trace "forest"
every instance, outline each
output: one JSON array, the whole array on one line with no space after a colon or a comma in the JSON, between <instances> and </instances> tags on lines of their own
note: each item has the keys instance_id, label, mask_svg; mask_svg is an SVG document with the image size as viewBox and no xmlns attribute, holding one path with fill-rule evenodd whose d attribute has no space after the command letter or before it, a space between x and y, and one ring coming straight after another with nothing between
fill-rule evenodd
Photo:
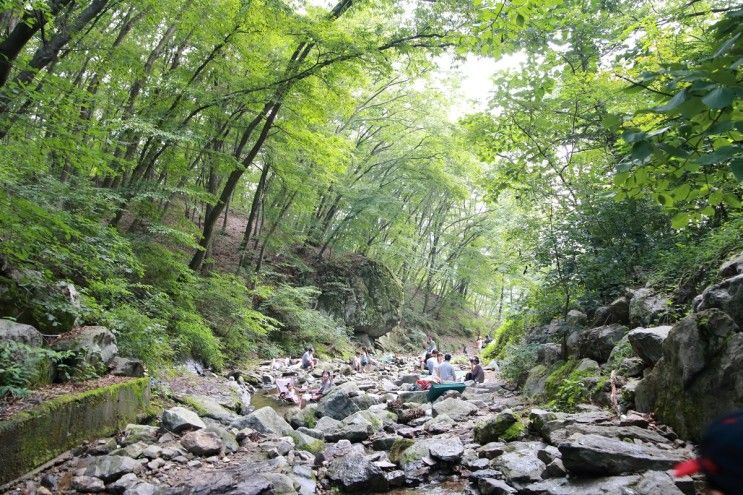
<instances>
[{"instance_id":1,"label":"forest","mask_svg":"<svg viewBox=\"0 0 743 495\"><path fill-rule=\"evenodd\" d=\"M296 355L309 343L322 355L350 356L358 330L334 306L332 288L344 297L355 288L340 278L376 273L374 293L391 299L394 326L410 337L431 333L457 342L488 334L497 340L493 355L517 355L524 331L579 308L589 312L633 287L651 284L668 292L678 317L709 282L722 260L743 248L743 10L736 1L497 0L194 0L3 0L0 4L0 317L34 325L45 335L60 334L77 325L102 325L114 331L122 354L140 359L152 370L191 358L217 371L268 357ZM478 71L507 58L516 62L493 71L479 104L469 102L460 66ZM27 385L21 372L4 367L3 393L20 393ZM354 304L378 305L377 296Z\"/></svg>"}]
</instances>

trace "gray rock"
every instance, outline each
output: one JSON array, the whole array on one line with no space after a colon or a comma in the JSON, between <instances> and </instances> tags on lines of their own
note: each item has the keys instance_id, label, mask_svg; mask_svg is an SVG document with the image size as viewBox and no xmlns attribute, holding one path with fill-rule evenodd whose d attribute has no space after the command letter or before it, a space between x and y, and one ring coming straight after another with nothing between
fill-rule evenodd
<instances>
[{"instance_id":1,"label":"gray rock","mask_svg":"<svg viewBox=\"0 0 743 495\"><path fill-rule=\"evenodd\" d=\"M368 460L362 455L355 454L337 458L332 461L328 467L328 477L339 486L342 491L349 493L362 493L387 491L389 488L389 483L383 470Z\"/></svg>"},{"instance_id":2,"label":"gray rock","mask_svg":"<svg viewBox=\"0 0 743 495\"><path fill-rule=\"evenodd\" d=\"M397 435L384 435L372 439L372 448L377 451L389 451L394 443L403 437Z\"/></svg>"},{"instance_id":3,"label":"gray rock","mask_svg":"<svg viewBox=\"0 0 743 495\"><path fill-rule=\"evenodd\" d=\"M239 418L236 414L223 406L217 401L209 397L201 395L187 395L179 399L180 400L185 403L191 405L199 411L201 416L214 419L227 425Z\"/></svg>"},{"instance_id":4,"label":"gray rock","mask_svg":"<svg viewBox=\"0 0 743 495\"><path fill-rule=\"evenodd\" d=\"M455 421L446 414L440 414L435 417L427 420L424 426L424 430L430 433L435 434L439 434L448 432L452 430L456 425Z\"/></svg>"},{"instance_id":5,"label":"gray rock","mask_svg":"<svg viewBox=\"0 0 743 495\"><path fill-rule=\"evenodd\" d=\"M464 452L464 447L459 437L453 436L447 436L443 437L436 437L428 446L430 456L435 459L446 462L458 462L461 458Z\"/></svg>"},{"instance_id":6,"label":"gray rock","mask_svg":"<svg viewBox=\"0 0 743 495\"><path fill-rule=\"evenodd\" d=\"M725 280L720 283L705 289L702 294L701 300L694 309L698 312L710 309L719 309L729 315L738 326L743 326L743 273Z\"/></svg>"},{"instance_id":7,"label":"gray rock","mask_svg":"<svg viewBox=\"0 0 743 495\"><path fill-rule=\"evenodd\" d=\"M113 358L109 364L109 373L118 376L143 377L145 373L144 365L142 361L138 359L121 357L118 356Z\"/></svg>"},{"instance_id":8,"label":"gray rock","mask_svg":"<svg viewBox=\"0 0 743 495\"><path fill-rule=\"evenodd\" d=\"M504 481L493 478L481 478L477 480L477 486L481 495L511 495L519 492Z\"/></svg>"},{"instance_id":9,"label":"gray rock","mask_svg":"<svg viewBox=\"0 0 743 495\"><path fill-rule=\"evenodd\" d=\"M630 344L639 357L646 363L651 366L655 364L663 355L662 346L672 327L670 326L659 326L661 327L643 328L637 328L629 332L627 336Z\"/></svg>"},{"instance_id":10,"label":"gray rock","mask_svg":"<svg viewBox=\"0 0 743 495\"><path fill-rule=\"evenodd\" d=\"M601 363L607 362L612 350L620 341L628 331L627 327L619 324L612 324L571 333L567 339L567 343L568 355L580 358L589 358Z\"/></svg>"},{"instance_id":11,"label":"gray rock","mask_svg":"<svg viewBox=\"0 0 743 495\"><path fill-rule=\"evenodd\" d=\"M352 455L364 455L364 447L360 444L353 444L347 440L341 440L336 443L327 445L319 456L318 455L316 461L319 462L324 461L329 462L335 459Z\"/></svg>"},{"instance_id":12,"label":"gray rock","mask_svg":"<svg viewBox=\"0 0 743 495\"><path fill-rule=\"evenodd\" d=\"M600 365L594 359L584 358L579 360L574 370L578 372L587 372L597 374L600 372Z\"/></svg>"},{"instance_id":13,"label":"gray rock","mask_svg":"<svg viewBox=\"0 0 743 495\"><path fill-rule=\"evenodd\" d=\"M173 408L166 410L162 413L161 420L164 429L174 433L179 433L184 431L204 428L207 426L196 413L188 409L181 407L173 407Z\"/></svg>"},{"instance_id":14,"label":"gray rock","mask_svg":"<svg viewBox=\"0 0 743 495\"><path fill-rule=\"evenodd\" d=\"M350 424L343 423L338 427L324 433L326 441L335 442L344 439L354 442L359 442L367 439L372 434L373 430L371 424L356 423Z\"/></svg>"},{"instance_id":15,"label":"gray rock","mask_svg":"<svg viewBox=\"0 0 743 495\"><path fill-rule=\"evenodd\" d=\"M107 489L112 492L117 493L122 493L140 481L136 475L132 473L129 473L124 475L120 478L114 482L107 485Z\"/></svg>"},{"instance_id":16,"label":"gray rock","mask_svg":"<svg viewBox=\"0 0 743 495\"><path fill-rule=\"evenodd\" d=\"M122 442L125 445L130 445L139 441L152 442L157 440L159 433L159 428L154 426L134 424L129 424L125 427Z\"/></svg>"},{"instance_id":17,"label":"gray rock","mask_svg":"<svg viewBox=\"0 0 743 495\"><path fill-rule=\"evenodd\" d=\"M116 342L116 338L112 332L105 327L101 326L85 326L73 328L70 332L61 335L50 345L54 350L61 351L73 351L82 360L86 363L94 367L99 367L103 365L108 365L118 353L118 348Z\"/></svg>"},{"instance_id":18,"label":"gray rock","mask_svg":"<svg viewBox=\"0 0 743 495\"><path fill-rule=\"evenodd\" d=\"M722 278L730 278L743 273L743 253L738 254L740 255L735 256L728 260L723 263L720 267L718 271L718 275Z\"/></svg>"},{"instance_id":19,"label":"gray rock","mask_svg":"<svg viewBox=\"0 0 743 495\"><path fill-rule=\"evenodd\" d=\"M34 347L41 347L43 344L43 336L36 328L30 325L23 324L10 320L4 319L0 319L0 341L8 340L17 342Z\"/></svg>"},{"instance_id":20,"label":"gray rock","mask_svg":"<svg viewBox=\"0 0 743 495\"><path fill-rule=\"evenodd\" d=\"M677 323L670 332L663 345L663 356L637 386L635 393L635 406L639 412L654 412L659 421L669 425L682 437L699 441L706 425L720 415L739 408L743 400L743 334L730 316L718 309L710 309L688 316Z\"/></svg>"},{"instance_id":21,"label":"gray rock","mask_svg":"<svg viewBox=\"0 0 743 495\"><path fill-rule=\"evenodd\" d=\"M324 432L318 429L314 429L303 427L298 427L297 431L309 436L320 440L324 440L325 438Z\"/></svg>"},{"instance_id":22,"label":"gray rock","mask_svg":"<svg viewBox=\"0 0 743 495\"><path fill-rule=\"evenodd\" d=\"M483 445L497 440L513 425L518 421L514 414L508 410L503 412L493 415L487 417L477 423L474 428L474 437L475 441Z\"/></svg>"},{"instance_id":23,"label":"gray rock","mask_svg":"<svg viewBox=\"0 0 743 495\"><path fill-rule=\"evenodd\" d=\"M351 396L351 392L348 388L342 387L335 387L318 402L317 407L318 414L322 416L328 416L334 419L341 420L362 409L355 398Z\"/></svg>"},{"instance_id":24,"label":"gray rock","mask_svg":"<svg viewBox=\"0 0 743 495\"><path fill-rule=\"evenodd\" d=\"M108 455L95 458L85 469L84 476L92 476L100 479L107 483L115 480L128 473L138 472L141 468L140 463L130 457L115 455Z\"/></svg>"},{"instance_id":25,"label":"gray rock","mask_svg":"<svg viewBox=\"0 0 743 495\"><path fill-rule=\"evenodd\" d=\"M158 487L150 483L146 482L139 482L128 488L123 492L123 495L155 495L158 491Z\"/></svg>"},{"instance_id":26,"label":"gray rock","mask_svg":"<svg viewBox=\"0 0 743 495\"><path fill-rule=\"evenodd\" d=\"M266 406L244 417L239 418L232 423L232 426L238 429L250 428L260 433L267 434L272 434L280 436L288 435L294 431L290 424L272 408L268 406Z\"/></svg>"},{"instance_id":27,"label":"gray rock","mask_svg":"<svg viewBox=\"0 0 743 495\"><path fill-rule=\"evenodd\" d=\"M393 330L400 323L403 298L402 284L386 265L357 254L347 255L320 260L316 270L318 276L311 282L322 291L317 301L318 309L334 315L348 327L352 328L355 334L376 338L381 337Z\"/></svg>"},{"instance_id":28,"label":"gray rock","mask_svg":"<svg viewBox=\"0 0 743 495\"><path fill-rule=\"evenodd\" d=\"M564 357L562 353L562 345L555 343L545 343L543 344L539 344L537 348L537 361L547 366L549 366L563 359Z\"/></svg>"},{"instance_id":29,"label":"gray rock","mask_svg":"<svg viewBox=\"0 0 743 495\"><path fill-rule=\"evenodd\" d=\"M505 452L505 444L501 442L490 442L480 447L477 451L479 457L487 459L493 459L501 455Z\"/></svg>"},{"instance_id":30,"label":"gray rock","mask_svg":"<svg viewBox=\"0 0 743 495\"><path fill-rule=\"evenodd\" d=\"M558 478L566 476L567 472L561 459L557 458L559 459L554 459L547 464L545 469L542 474L542 478L546 479L551 478Z\"/></svg>"},{"instance_id":31,"label":"gray rock","mask_svg":"<svg viewBox=\"0 0 743 495\"><path fill-rule=\"evenodd\" d=\"M621 375L625 377L641 377L645 368L645 362L641 358L635 357L632 357L623 359L619 366L618 370Z\"/></svg>"},{"instance_id":32,"label":"gray rock","mask_svg":"<svg viewBox=\"0 0 743 495\"><path fill-rule=\"evenodd\" d=\"M206 457L219 454L224 447L224 443L220 436L215 432L202 430L197 430L186 433L181 440L181 444L187 451L199 456L204 456Z\"/></svg>"},{"instance_id":33,"label":"gray rock","mask_svg":"<svg viewBox=\"0 0 743 495\"><path fill-rule=\"evenodd\" d=\"M634 473L650 470L663 470L670 469L684 458L680 453L640 444L633 444L616 439L592 434L578 435L559 445L563 463L569 473L579 475L614 475Z\"/></svg>"},{"instance_id":34,"label":"gray rock","mask_svg":"<svg viewBox=\"0 0 743 495\"><path fill-rule=\"evenodd\" d=\"M398 394L398 398L403 402L418 403L422 404L428 402L428 395L427 391L403 391Z\"/></svg>"},{"instance_id":35,"label":"gray rock","mask_svg":"<svg viewBox=\"0 0 743 495\"><path fill-rule=\"evenodd\" d=\"M105 485L103 481L97 477L87 476L74 476L71 481L71 486L74 490L85 493L93 493L105 491Z\"/></svg>"},{"instance_id":36,"label":"gray rock","mask_svg":"<svg viewBox=\"0 0 743 495\"><path fill-rule=\"evenodd\" d=\"M522 387L522 393L529 399L539 400L544 397L545 391L546 381L549 375L549 368L543 364L539 364L533 367L532 367ZM543 344L546 345L553 345L551 344Z\"/></svg>"},{"instance_id":37,"label":"gray rock","mask_svg":"<svg viewBox=\"0 0 743 495\"><path fill-rule=\"evenodd\" d=\"M546 467L544 463L538 458L537 453L539 448L538 443L536 446L525 443L520 443L510 448L514 450L507 451L493 460L491 464L494 468L502 472L506 481L510 483L527 483L541 480Z\"/></svg>"},{"instance_id":38,"label":"gray rock","mask_svg":"<svg viewBox=\"0 0 743 495\"><path fill-rule=\"evenodd\" d=\"M418 374L404 374L399 377L397 384L399 385L406 384L414 384L420 379L420 375Z\"/></svg>"},{"instance_id":39,"label":"gray rock","mask_svg":"<svg viewBox=\"0 0 743 495\"><path fill-rule=\"evenodd\" d=\"M666 295L657 293L653 290L648 288L642 288L633 292L629 307L630 315L630 322L632 326L647 326L664 321L668 316L670 309L671 303L670 299Z\"/></svg>"},{"instance_id":40,"label":"gray rock","mask_svg":"<svg viewBox=\"0 0 743 495\"><path fill-rule=\"evenodd\" d=\"M477 407L470 402L456 398L448 398L443 400L435 402L432 407L432 415L435 417L440 414L445 414L458 423L478 411Z\"/></svg>"},{"instance_id":41,"label":"gray rock","mask_svg":"<svg viewBox=\"0 0 743 495\"><path fill-rule=\"evenodd\" d=\"M576 327L582 327L586 326L588 322L588 318L586 314L578 310L573 309L568 312L566 318L567 323Z\"/></svg>"},{"instance_id":42,"label":"gray rock","mask_svg":"<svg viewBox=\"0 0 743 495\"><path fill-rule=\"evenodd\" d=\"M630 303L627 297L621 296L608 305L597 308L594 314L593 323L595 326L599 326L617 324L625 325L629 323L630 317Z\"/></svg>"},{"instance_id":43,"label":"gray rock","mask_svg":"<svg viewBox=\"0 0 743 495\"><path fill-rule=\"evenodd\" d=\"M334 419L328 416L322 416L317 422L314 429L324 432L330 431L334 429L338 428L342 425L341 421Z\"/></svg>"}]
</instances>

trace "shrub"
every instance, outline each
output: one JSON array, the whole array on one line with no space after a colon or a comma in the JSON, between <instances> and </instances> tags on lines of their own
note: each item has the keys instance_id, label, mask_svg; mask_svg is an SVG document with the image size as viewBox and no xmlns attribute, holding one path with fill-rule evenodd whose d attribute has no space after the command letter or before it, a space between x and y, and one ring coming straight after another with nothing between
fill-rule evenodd
<instances>
[{"instance_id":1,"label":"shrub","mask_svg":"<svg viewBox=\"0 0 743 495\"><path fill-rule=\"evenodd\" d=\"M495 330L493 339L483 350L481 354L481 358L483 362L488 362L494 359L499 359L504 357L508 353L507 349L520 343L525 333L526 326L525 319L520 318L510 318L505 321Z\"/></svg>"},{"instance_id":2,"label":"shrub","mask_svg":"<svg viewBox=\"0 0 743 495\"><path fill-rule=\"evenodd\" d=\"M192 357L200 361L209 367L219 371L224 365L224 357L221 344L219 340L198 314L184 311L177 314L172 330L176 337L176 354L181 358Z\"/></svg>"},{"instance_id":3,"label":"shrub","mask_svg":"<svg viewBox=\"0 0 743 495\"><path fill-rule=\"evenodd\" d=\"M519 385L523 384L528 376L530 370L536 365L537 357L537 345L516 344L508 346L505 351L505 358L501 361L500 370L501 375L506 379Z\"/></svg>"},{"instance_id":4,"label":"shrub","mask_svg":"<svg viewBox=\"0 0 743 495\"><path fill-rule=\"evenodd\" d=\"M106 313L104 322L116 334L120 353L124 355L141 359L150 368L156 368L161 367L171 362L174 356L174 351L166 330L166 326L163 321L148 316L139 308L129 305L121 305Z\"/></svg>"},{"instance_id":5,"label":"shrub","mask_svg":"<svg viewBox=\"0 0 743 495\"><path fill-rule=\"evenodd\" d=\"M282 322L281 328L271 331L268 335L269 339L280 342L281 346L290 353L295 355L300 354L305 346L309 344L316 345L318 351L331 350L341 353L347 353L351 351L351 346L347 329L328 315L312 308L320 291L315 287L310 286L302 287L294 287L286 285L282 285L266 293L266 297L259 310Z\"/></svg>"}]
</instances>

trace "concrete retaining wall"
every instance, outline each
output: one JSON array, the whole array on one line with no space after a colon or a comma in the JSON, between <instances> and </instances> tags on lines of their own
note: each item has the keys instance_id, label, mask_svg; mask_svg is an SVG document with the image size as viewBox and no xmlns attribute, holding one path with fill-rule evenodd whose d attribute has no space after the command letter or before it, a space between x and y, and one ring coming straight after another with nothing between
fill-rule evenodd
<instances>
[{"instance_id":1,"label":"concrete retaining wall","mask_svg":"<svg viewBox=\"0 0 743 495\"><path fill-rule=\"evenodd\" d=\"M17 415L6 421L0 421L0 485L23 475L67 450L93 438L109 436L136 418L146 408L150 397L149 382L148 378L139 378L77 394L58 397Z\"/></svg>"}]
</instances>

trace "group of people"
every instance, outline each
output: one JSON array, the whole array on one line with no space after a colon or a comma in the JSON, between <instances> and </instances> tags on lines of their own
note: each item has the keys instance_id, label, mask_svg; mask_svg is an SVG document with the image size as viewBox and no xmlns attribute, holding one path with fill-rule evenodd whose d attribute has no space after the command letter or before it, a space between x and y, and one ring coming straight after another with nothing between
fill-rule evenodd
<instances>
[{"instance_id":1,"label":"group of people","mask_svg":"<svg viewBox=\"0 0 743 495\"><path fill-rule=\"evenodd\" d=\"M437 383L454 382L458 381L456 375L454 368L451 363L452 357L451 353L444 353L437 351L435 340L429 335L426 342L426 351L423 357L421 365L428 373L431 381ZM485 374L480 362L479 357L475 356L469 359L471 369L465 376L465 381L471 380L481 384L485 379Z\"/></svg>"}]
</instances>

